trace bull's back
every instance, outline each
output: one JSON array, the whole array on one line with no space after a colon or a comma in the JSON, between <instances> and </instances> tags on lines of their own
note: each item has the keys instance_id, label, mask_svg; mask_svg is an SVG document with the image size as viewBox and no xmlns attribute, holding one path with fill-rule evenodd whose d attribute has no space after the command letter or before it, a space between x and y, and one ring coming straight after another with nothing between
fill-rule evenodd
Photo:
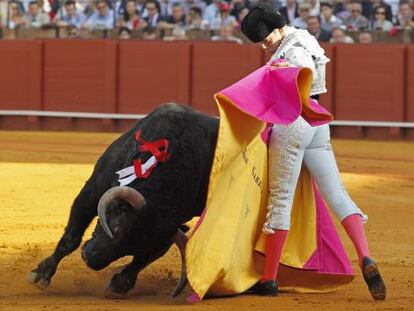
<instances>
[{"instance_id":1,"label":"bull's back","mask_svg":"<svg viewBox=\"0 0 414 311\"><path fill-rule=\"evenodd\" d=\"M118 185L116 171L132 165L134 160L141 159L143 163L152 155L147 152L139 152L138 148L140 144L135 137L136 131L141 131L141 138L145 141L152 142L162 139L167 139L169 143L168 150L169 158L167 162L158 164L147 179L139 179L129 185L142 193L146 199L155 202L160 206L169 205L168 209L185 209L186 213L191 209L190 213L198 213L204 206L210 172L217 138L219 121L215 118L195 111L190 108L174 104L165 104L156 109L144 118L136 123L126 132L113 142L98 160L92 177L97 183L98 192L102 195L107 189Z\"/></svg>"}]
</instances>

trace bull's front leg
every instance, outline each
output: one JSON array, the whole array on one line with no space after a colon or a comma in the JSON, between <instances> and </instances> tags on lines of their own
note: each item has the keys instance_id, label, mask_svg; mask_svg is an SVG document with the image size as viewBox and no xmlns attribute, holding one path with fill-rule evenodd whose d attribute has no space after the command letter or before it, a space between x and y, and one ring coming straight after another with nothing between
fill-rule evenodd
<instances>
[{"instance_id":1,"label":"bull's front leg","mask_svg":"<svg viewBox=\"0 0 414 311\"><path fill-rule=\"evenodd\" d=\"M164 255L169 249L174 242L178 246L182 259L182 271L179 284L175 290L173 295L174 297L181 293L187 283L184 260L185 246L188 240L184 232L180 229L178 229L175 234L171 237L166 238L167 243L160 247L152 249L148 252L135 255L131 263L125 266L122 271L114 275L111 281L106 288L105 293L105 297L115 299L123 298L136 284L137 274L143 269L156 260ZM183 226L179 226L187 231L189 227Z\"/></svg>"},{"instance_id":2,"label":"bull's front leg","mask_svg":"<svg viewBox=\"0 0 414 311\"><path fill-rule=\"evenodd\" d=\"M84 233L86 229L93 219L97 214L97 207L98 201L94 183L89 180L74 201L71 210L69 219L63 235L59 241L52 255L43 260L29 275L29 281L41 289L45 289L49 286L51 279L55 273L58 265L63 258L71 253L79 247Z\"/></svg>"}]
</instances>

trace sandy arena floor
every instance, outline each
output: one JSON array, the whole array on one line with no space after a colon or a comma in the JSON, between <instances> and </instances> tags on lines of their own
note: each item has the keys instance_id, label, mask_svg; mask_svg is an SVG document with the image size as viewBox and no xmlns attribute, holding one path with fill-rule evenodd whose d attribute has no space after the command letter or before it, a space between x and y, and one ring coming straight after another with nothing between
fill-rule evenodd
<instances>
[{"instance_id":1,"label":"sandy arena floor","mask_svg":"<svg viewBox=\"0 0 414 311\"><path fill-rule=\"evenodd\" d=\"M245 295L231 298L209 299L196 306L187 306L184 302L185 295L175 299L169 297L179 276L180 262L178 252L174 248L164 257L143 271L139 276L136 287L125 300L108 300L103 298L103 290L115 269L127 261L120 261L97 273L85 267L78 250L63 260L49 288L43 292L29 284L26 279L29 272L45 257L51 253L62 233L68 217L72 201L91 172L96 158L117 135L113 134L12 132L0 132L0 205L2 213L0 219L0 310L111 310L217 310L319 310L414 310L414 219L413 215L414 189L414 142L335 141L334 146L344 181L352 197L370 217L366 228L373 256L379 264L388 288L388 299L384 302L372 301L359 272L355 281L337 292L326 294L292 294L282 293L278 298L267 298ZM346 248L356 268L356 256L348 239L343 238ZM340 234L344 237L344 231L340 228Z\"/></svg>"}]
</instances>

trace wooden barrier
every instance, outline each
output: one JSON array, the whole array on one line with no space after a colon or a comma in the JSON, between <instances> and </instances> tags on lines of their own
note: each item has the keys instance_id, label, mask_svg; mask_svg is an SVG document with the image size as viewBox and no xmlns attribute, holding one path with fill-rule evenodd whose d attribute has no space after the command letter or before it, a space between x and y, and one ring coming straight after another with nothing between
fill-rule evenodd
<instances>
[{"instance_id":1,"label":"wooden barrier","mask_svg":"<svg viewBox=\"0 0 414 311\"><path fill-rule=\"evenodd\" d=\"M0 66L1 70L0 79L0 106L3 109L41 109L41 92L42 66L41 61L42 41L0 41Z\"/></svg>"},{"instance_id":2,"label":"wooden barrier","mask_svg":"<svg viewBox=\"0 0 414 311\"><path fill-rule=\"evenodd\" d=\"M67 111L146 114L163 102L177 102L190 105L199 110L215 115L217 111L213 98L214 94L263 65L266 57L257 45L241 45L233 43L205 42L162 42L102 40L35 40L31 41L0 41L0 109L23 110ZM326 45L324 47L330 60L327 71L327 82L328 94L321 96L321 104L334 113L336 120L393 121L414 122L414 45ZM134 121L77 118L0 116L0 129L111 130L123 130ZM342 126L334 128L334 135L341 137L391 138L402 137L414 138L414 130Z\"/></svg>"},{"instance_id":3,"label":"wooden barrier","mask_svg":"<svg viewBox=\"0 0 414 311\"><path fill-rule=\"evenodd\" d=\"M119 49L118 107L117 112L122 113L147 113L157 106L161 103L170 102L176 102L189 105L190 99L190 44L181 42L151 42L139 41L133 42L129 42L119 42Z\"/></svg>"},{"instance_id":4,"label":"wooden barrier","mask_svg":"<svg viewBox=\"0 0 414 311\"><path fill-rule=\"evenodd\" d=\"M320 104L330 111L331 113L335 114L334 108L335 80L334 70L335 66L335 49L334 45L330 44L321 44L325 51L326 55L331 61L327 64L326 77L326 81L327 81L326 85L328 92L320 96Z\"/></svg>"},{"instance_id":5,"label":"wooden barrier","mask_svg":"<svg viewBox=\"0 0 414 311\"><path fill-rule=\"evenodd\" d=\"M42 110L42 52L42 41L0 41L0 108L2 109ZM14 117L0 118L0 127L10 129L25 129L30 128L28 121L35 122L36 118L32 117L30 118Z\"/></svg>"},{"instance_id":6,"label":"wooden barrier","mask_svg":"<svg viewBox=\"0 0 414 311\"><path fill-rule=\"evenodd\" d=\"M44 78L43 82L44 100L44 110L57 111L105 112L115 112L116 60L116 42L112 41L98 40L66 40L62 41L54 40L49 41L45 41L44 50Z\"/></svg>"},{"instance_id":7,"label":"wooden barrier","mask_svg":"<svg viewBox=\"0 0 414 311\"><path fill-rule=\"evenodd\" d=\"M407 59L405 75L406 83L406 98L405 105L406 117L406 121L414 122L414 45L409 45L407 48ZM406 130L405 136L410 139L414 139L414 129L409 129L411 130Z\"/></svg>"},{"instance_id":8,"label":"wooden barrier","mask_svg":"<svg viewBox=\"0 0 414 311\"><path fill-rule=\"evenodd\" d=\"M372 44L370 45L337 45L335 61L335 118L339 120L394 121L404 121L404 95L405 49L404 45L392 45ZM365 136L373 138L387 138L398 137L400 132L384 128L364 129L336 128L335 135L350 137L348 136L358 137Z\"/></svg>"},{"instance_id":9,"label":"wooden barrier","mask_svg":"<svg viewBox=\"0 0 414 311\"><path fill-rule=\"evenodd\" d=\"M44 44L43 85L43 110L54 111L104 112L109 113L115 112L116 102L117 43L115 41L101 40L46 40ZM75 120L66 119L66 127L87 130L92 130L100 120ZM45 119L40 127L50 129L58 129L62 124L62 119Z\"/></svg>"},{"instance_id":10,"label":"wooden barrier","mask_svg":"<svg viewBox=\"0 0 414 311\"><path fill-rule=\"evenodd\" d=\"M192 74L191 89L191 105L197 109L215 115L219 114L214 101L212 95L235 82L261 66L262 62L262 55L260 49L255 45L242 45L235 43L211 42L198 42L192 44L192 63L191 70Z\"/></svg>"}]
</instances>

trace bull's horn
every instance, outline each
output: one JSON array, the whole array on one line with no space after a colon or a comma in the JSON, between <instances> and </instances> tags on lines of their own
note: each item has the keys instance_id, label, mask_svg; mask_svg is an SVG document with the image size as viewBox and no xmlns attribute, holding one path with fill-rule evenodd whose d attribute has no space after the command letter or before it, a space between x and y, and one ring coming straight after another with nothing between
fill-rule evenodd
<instances>
[{"instance_id":1,"label":"bull's horn","mask_svg":"<svg viewBox=\"0 0 414 311\"><path fill-rule=\"evenodd\" d=\"M173 293L173 297L179 296L187 284L188 281L186 271L185 256L185 252L186 246L188 239L184 232L179 229L178 229L172 240L174 241L174 242L178 247L180 252L182 264L181 271L181 275L179 281L179 282Z\"/></svg>"},{"instance_id":2,"label":"bull's horn","mask_svg":"<svg viewBox=\"0 0 414 311\"><path fill-rule=\"evenodd\" d=\"M111 188L104 193L100 199L97 210L99 219L102 226L104 230L110 238L113 238L113 235L109 228L107 221L106 212L107 207L110 202L115 199L122 199L128 202L132 207L136 208L140 208L145 202L145 200L141 193L132 188L124 186L120 186Z\"/></svg>"}]
</instances>

